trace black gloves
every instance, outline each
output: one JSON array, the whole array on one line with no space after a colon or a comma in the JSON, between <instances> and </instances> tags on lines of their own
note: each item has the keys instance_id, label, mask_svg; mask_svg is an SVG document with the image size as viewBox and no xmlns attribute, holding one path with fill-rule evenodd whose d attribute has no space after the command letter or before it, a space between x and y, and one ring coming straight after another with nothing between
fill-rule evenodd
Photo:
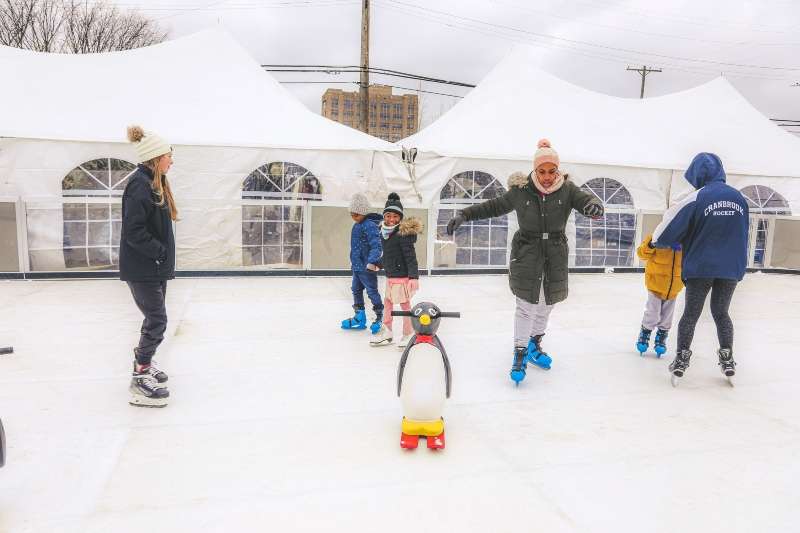
<instances>
[{"instance_id":1,"label":"black gloves","mask_svg":"<svg viewBox=\"0 0 800 533\"><path fill-rule=\"evenodd\" d=\"M602 216L604 211L602 206L593 202L589 202L583 209L583 215L590 217L598 217Z\"/></svg>"},{"instance_id":2,"label":"black gloves","mask_svg":"<svg viewBox=\"0 0 800 533\"><path fill-rule=\"evenodd\" d=\"M446 229L448 235L453 235L458 228L466 221L462 211L459 210L453 218L448 222L447 227L447 231Z\"/></svg>"}]
</instances>

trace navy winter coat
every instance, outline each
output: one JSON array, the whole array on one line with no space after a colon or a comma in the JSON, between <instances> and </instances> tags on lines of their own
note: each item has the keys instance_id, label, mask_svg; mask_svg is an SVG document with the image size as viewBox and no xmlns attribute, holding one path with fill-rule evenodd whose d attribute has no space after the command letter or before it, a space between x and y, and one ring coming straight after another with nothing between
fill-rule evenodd
<instances>
[{"instance_id":1,"label":"navy winter coat","mask_svg":"<svg viewBox=\"0 0 800 533\"><path fill-rule=\"evenodd\" d=\"M705 278L715 278L741 280L745 274L748 252L749 210L746 200L740 192L725 183L726 177L720 158L710 153L701 153L696 156L684 176L697 189L681 201L668 209L662 221L654 232L652 241L656 247L669 247L681 243L683 250L682 279Z\"/></svg>"},{"instance_id":2,"label":"navy winter coat","mask_svg":"<svg viewBox=\"0 0 800 533\"><path fill-rule=\"evenodd\" d=\"M153 174L149 168L139 164L137 171L129 177L122 199L122 220L119 258L120 280L133 282L169 280L175 278L175 242L169 208L166 204L160 207L156 205L157 198L151 185Z\"/></svg>"},{"instance_id":3,"label":"navy winter coat","mask_svg":"<svg viewBox=\"0 0 800 533\"><path fill-rule=\"evenodd\" d=\"M351 267L353 272L359 272L366 271L366 265L369 264L379 265L382 257L382 246L379 226L383 220L382 216L376 213L369 213L361 223L355 223L352 228L350 254Z\"/></svg>"}]
</instances>

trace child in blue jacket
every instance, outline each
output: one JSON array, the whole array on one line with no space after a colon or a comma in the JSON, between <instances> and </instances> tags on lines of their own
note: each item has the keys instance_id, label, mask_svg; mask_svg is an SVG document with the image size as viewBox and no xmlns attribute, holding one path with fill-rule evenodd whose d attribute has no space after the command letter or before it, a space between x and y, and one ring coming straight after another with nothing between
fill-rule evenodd
<instances>
[{"instance_id":1,"label":"child in blue jacket","mask_svg":"<svg viewBox=\"0 0 800 533\"><path fill-rule=\"evenodd\" d=\"M355 313L353 317L343 320L341 325L342 329L351 329L362 330L367 328L367 322L363 292L365 288L376 316L369 328L374 335L381 330L382 324L384 305L378 290L377 275L382 256L382 246L379 226L383 219L381 215L376 213L370 213L370 208L368 200L363 194L358 193L353 195L350 204L350 216L355 221L351 233L351 243L350 256L352 272L352 290L354 301L353 306Z\"/></svg>"}]
</instances>

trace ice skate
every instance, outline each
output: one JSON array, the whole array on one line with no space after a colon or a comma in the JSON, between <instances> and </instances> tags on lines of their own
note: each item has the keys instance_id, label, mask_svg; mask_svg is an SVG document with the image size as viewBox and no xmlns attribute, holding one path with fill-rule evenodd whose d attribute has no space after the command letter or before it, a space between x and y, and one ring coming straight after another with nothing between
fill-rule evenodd
<instances>
[{"instance_id":1,"label":"ice skate","mask_svg":"<svg viewBox=\"0 0 800 533\"><path fill-rule=\"evenodd\" d=\"M669 370L672 374L671 381L673 387L678 387L677 386L690 364L690 359L692 354L691 350L686 349L682 350L679 350L675 358L669 366Z\"/></svg>"},{"instance_id":2,"label":"ice skate","mask_svg":"<svg viewBox=\"0 0 800 533\"><path fill-rule=\"evenodd\" d=\"M656 353L658 358L660 358L666 353L667 349L666 342L668 335L668 330L664 330L658 327L654 341L654 349Z\"/></svg>"},{"instance_id":3,"label":"ice skate","mask_svg":"<svg viewBox=\"0 0 800 533\"><path fill-rule=\"evenodd\" d=\"M354 310L355 312L353 317L343 320L341 324L341 328L347 330L361 330L366 329L367 325L367 321L366 314L363 308L364 307L354 306Z\"/></svg>"},{"instance_id":4,"label":"ice skate","mask_svg":"<svg viewBox=\"0 0 800 533\"><path fill-rule=\"evenodd\" d=\"M544 335L542 334L531 337L527 349L526 362L534 365L545 370L550 370L551 366L552 360L548 353L543 351L541 347L541 340Z\"/></svg>"},{"instance_id":5,"label":"ice skate","mask_svg":"<svg viewBox=\"0 0 800 533\"><path fill-rule=\"evenodd\" d=\"M134 372L131 381L129 388L131 395L129 402L132 405L144 407L166 407L169 396L169 390L164 386L159 384L155 377L146 370L139 372Z\"/></svg>"},{"instance_id":6,"label":"ice skate","mask_svg":"<svg viewBox=\"0 0 800 533\"><path fill-rule=\"evenodd\" d=\"M736 363L732 356L732 350L728 348L722 348L718 350L719 365L721 371L731 386L734 386L734 380Z\"/></svg>"},{"instance_id":7,"label":"ice skate","mask_svg":"<svg viewBox=\"0 0 800 533\"><path fill-rule=\"evenodd\" d=\"M511 379L513 380L516 386L518 386L520 382L524 380L526 376L526 365L527 367L526 358L528 349L524 347L516 347L514 350L514 358L510 374Z\"/></svg>"},{"instance_id":8,"label":"ice skate","mask_svg":"<svg viewBox=\"0 0 800 533\"><path fill-rule=\"evenodd\" d=\"M645 353L648 350L649 346L650 337L652 330L647 329L642 325L640 332L639 337L636 343L636 348L639 352L643 358Z\"/></svg>"},{"instance_id":9,"label":"ice skate","mask_svg":"<svg viewBox=\"0 0 800 533\"><path fill-rule=\"evenodd\" d=\"M393 343L393 337L392 330L386 327L385 326L379 334L378 334L377 338L370 341L370 347L376 347L387 346Z\"/></svg>"}]
</instances>

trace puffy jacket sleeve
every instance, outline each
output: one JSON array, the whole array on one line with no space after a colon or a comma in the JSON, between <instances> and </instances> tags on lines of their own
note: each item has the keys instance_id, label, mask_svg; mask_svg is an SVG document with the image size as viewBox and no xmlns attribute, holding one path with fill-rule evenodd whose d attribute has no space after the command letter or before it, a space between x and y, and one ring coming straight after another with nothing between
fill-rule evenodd
<instances>
[{"instance_id":1,"label":"puffy jacket sleeve","mask_svg":"<svg viewBox=\"0 0 800 533\"><path fill-rule=\"evenodd\" d=\"M594 195L581 189L571 181L567 182L571 185L570 206L575 210L582 214L583 214L585 208L590 204L597 204L601 209L601 215L603 214L604 210L602 202Z\"/></svg>"},{"instance_id":2,"label":"puffy jacket sleeve","mask_svg":"<svg viewBox=\"0 0 800 533\"><path fill-rule=\"evenodd\" d=\"M379 265L383 254L381 237L379 228L374 222L365 222L365 231L370 250L367 259L367 263L375 265Z\"/></svg>"},{"instance_id":3,"label":"puffy jacket sleeve","mask_svg":"<svg viewBox=\"0 0 800 533\"><path fill-rule=\"evenodd\" d=\"M411 279L418 279L419 275L418 264L414 245L417 239L416 235L402 236L399 242L406 265L408 273L408 277Z\"/></svg>"},{"instance_id":4,"label":"puffy jacket sleeve","mask_svg":"<svg viewBox=\"0 0 800 533\"><path fill-rule=\"evenodd\" d=\"M641 260L646 261L651 260L655 253L655 249L650 247L649 244L652 239L652 235L648 235L643 241L637 249L637 255Z\"/></svg>"},{"instance_id":5,"label":"puffy jacket sleeve","mask_svg":"<svg viewBox=\"0 0 800 533\"><path fill-rule=\"evenodd\" d=\"M653 232L652 240L653 244L660 248L666 248L671 247L682 242L684 238L688 233L693 221L698 191L694 191L693 193L688 195L681 201L674 204L667 209L661 222Z\"/></svg>"},{"instance_id":6,"label":"puffy jacket sleeve","mask_svg":"<svg viewBox=\"0 0 800 533\"><path fill-rule=\"evenodd\" d=\"M147 220L152 214L156 207L152 199L151 193L144 184L138 181L132 181L126 193L123 207L126 229L125 237L128 244L141 254L155 261L166 255L166 247L147 229Z\"/></svg>"},{"instance_id":7,"label":"puffy jacket sleeve","mask_svg":"<svg viewBox=\"0 0 800 533\"><path fill-rule=\"evenodd\" d=\"M512 190L509 190L503 195L497 198L486 201L479 204L468 207L462 210L467 221L471 221L497 217L505 215L511 212L514 208L511 199Z\"/></svg>"}]
</instances>

